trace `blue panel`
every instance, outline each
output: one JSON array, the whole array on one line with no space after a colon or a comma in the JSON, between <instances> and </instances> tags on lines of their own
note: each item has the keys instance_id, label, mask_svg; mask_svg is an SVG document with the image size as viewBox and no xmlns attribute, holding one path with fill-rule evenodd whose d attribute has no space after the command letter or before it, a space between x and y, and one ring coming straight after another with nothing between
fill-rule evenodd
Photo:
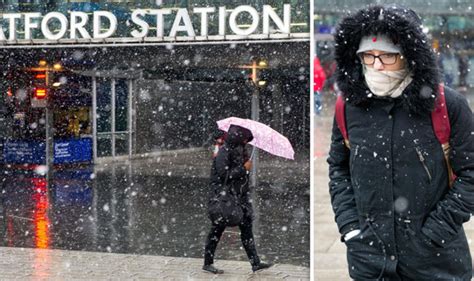
<instances>
[{"instance_id":1,"label":"blue panel","mask_svg":"<svg viewBox=\"0 0 474 281\"><path fill-rule=\"evenodd\" d=\"M4 159L5 163L12 164L45 164L45 142L25 141L6 141L3 150Z\"/></svg>"},{"instance_id":2,"label":"blue panel","mask_svg":"<svg viewBox=\"0 0 474 281\"><path fill-rule=\"evenodd\" d=\"M73 163L82 162L92 162L92 138L83 138L81 139L73 139L58 141L54 142L54 163L57 164Z\"/></svg>"},{"instance_id":3,"label":"blue panel","mask_svg":"<svg viewBox=\"0 0 474 281\"><path fill-rule=\"evenodd\" d=\"M319 25L318 29L318 33L325 34L331 34L333 31L334 27L327 25Z\"/></svg>"}]
</instances>

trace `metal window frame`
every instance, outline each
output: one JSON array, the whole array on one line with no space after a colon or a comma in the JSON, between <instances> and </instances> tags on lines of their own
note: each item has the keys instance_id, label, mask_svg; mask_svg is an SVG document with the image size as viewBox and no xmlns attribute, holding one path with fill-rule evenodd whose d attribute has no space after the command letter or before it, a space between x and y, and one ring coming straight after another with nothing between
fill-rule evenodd
<instances>
[{"instance_id":1,"label":"metal window frame","mask_svg":"<svg viewBox=\"0 0 474 281\"><path fill-rule=\"evenodd\" d=\"M134 79L129 77L128 78L122 77L113 77L106 75L103 76L96 72L92 75L92 108L93 136L93 157L94 163L97 162L98 157L97 148L97 137L100 135L110 135L111 139L111 149L112 157L116 159L116 134L128 134L128 156L130 160L133 154L134 144L133 137L134 127L133 129L134 124L133 120L134 116L133 111L134 107L133 100L133 87ZM101 78L110 79L111 87L111 96L110 100L111 108L111 128L110 132L97 132L97 77ZM116 87L117 79L125 79L128 85L127 90L128 107L127 122L127 130L123 131L116 131L116 112L115 114L116 106Z\"/></svg>"},{"instance_id":2,"label":"metal window frame","mask_svg":"<svg viewBox=\"0 0 474 281\"><path fill-rule=\"evenodd\" d=\"M93 132L93 159L94 163L96 163L97 157L97 80L96 76L92 76L92 112Z\"/></svg>"},{"instance_id":3,"label":"metal window frame","mask_svg":"<svg viewBox=\"0 0 474 281\"><path fill-rule=\"evenodd\" d=\"M115 113L116 109L116 79L112 78L110 84L111 82L111 102L110 100L111 108L111 133L110 131L111 137L112 157L115 158L116 156L116 128L116 119L115 121L116 115Z\"/></svg>"},{"instance_id":4,"label":"metal window frame","mask_svg":"<svg viewBox=\"0 0 474 281\"><path fill-rule=\"evenodd\" d=\"M133 114L133 80L129 79L131 80L128 80L128 109L127 124L127 128L129 133L128 137L129 141L128 145L129 149L128 148L129 159L133 158L132 157L133 145L132 145L133 125L133 118L132 120Z\"/></svg>"}]
</instances>

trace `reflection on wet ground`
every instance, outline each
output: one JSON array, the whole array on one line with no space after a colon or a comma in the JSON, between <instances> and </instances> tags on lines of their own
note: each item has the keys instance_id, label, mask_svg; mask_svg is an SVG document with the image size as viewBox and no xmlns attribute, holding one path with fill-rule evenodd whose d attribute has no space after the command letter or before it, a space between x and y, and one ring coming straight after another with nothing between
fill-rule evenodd
<instances>
[{"instance_id":1,"label":"reflection on wet ground","mask_svg":"<svg viewBox=\"0 0 474 281\"><path fill-rule=\"evenodd\" d=\"M207 177L188 177L139 172L140 168L123 165L94 171L93 166L55 171L50 183L33 171L5 170L1 200L0 232L4 246L19 247L46 248L187 257L201 257L205 238L209 227L209 222L206 216ZM273 184L262 180L254 195L256 216L254 227L259 252L263 259L309 267L309 199L308 184ZM219 245L217 259L246 260L245 253L241 247L240 237L237 228L229 228ZM147 171L153 171L153 167L147 166Z\"/></svg>"}]
</instances>

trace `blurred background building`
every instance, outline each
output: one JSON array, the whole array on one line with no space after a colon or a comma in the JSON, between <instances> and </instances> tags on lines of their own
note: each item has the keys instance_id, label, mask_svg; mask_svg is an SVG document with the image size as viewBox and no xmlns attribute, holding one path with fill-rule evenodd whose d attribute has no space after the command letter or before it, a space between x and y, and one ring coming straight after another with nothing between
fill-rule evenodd
<instances>
[{"instance_id":1,"label":"blurred background building","mask_svg":"<svg viewBox=\"0 0 474 281\"><path fill-rule=\"evenodd\" d=\"M474 72L470 70L474 62L474 17L473 2L469 0L433 0L429 1L415 0L402 0L396 2L415 10L422 17L424 30L428 34L437 53L445 84L463 93L471 92L474 85ZM348 11L355 11L366 5L373 4L389 4L395 1L353 0L333 0L329 6L325 0L314 0L314 20L316 48L313 52L319 57L328 77L325 88L329 90L333 89L334 78L332 75L335 71L333 34L337 24Z\"/></svg>"}]
</instances>

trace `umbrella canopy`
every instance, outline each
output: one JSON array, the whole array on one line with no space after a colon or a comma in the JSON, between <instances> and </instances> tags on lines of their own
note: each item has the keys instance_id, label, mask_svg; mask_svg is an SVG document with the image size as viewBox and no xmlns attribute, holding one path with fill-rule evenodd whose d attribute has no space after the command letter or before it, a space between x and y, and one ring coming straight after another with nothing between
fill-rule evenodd
<instances>
[{"instance_id":1,"label":"umbrella canopy","mask_svg":"<svg viewBox=\"0 0 474 281\"><path fill-rule=\"evenodd\" d=\"M253 135L254 139L248 143L254 146L274 155L294 160L294 151L291 144L287 138L276 131L270 127L262 123L253 120L240 118L236 117L230 117L225 119L217 121L218 126L219 130L228 131L230 125L236 125L247 129L251 131Z\"/></svg>"}]
</instances>

